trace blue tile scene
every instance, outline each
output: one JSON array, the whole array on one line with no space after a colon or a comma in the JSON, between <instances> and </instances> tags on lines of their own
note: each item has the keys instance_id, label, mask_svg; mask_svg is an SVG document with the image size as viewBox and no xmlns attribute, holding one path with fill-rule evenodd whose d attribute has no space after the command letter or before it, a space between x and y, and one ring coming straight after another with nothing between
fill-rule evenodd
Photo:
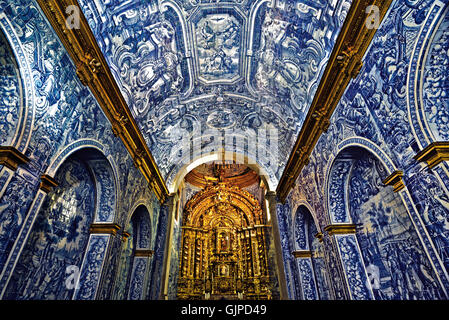
<instances>
[{"instance_id":1,"label":"blue tile scene","mask_svg":"<svg viewBox=\"0 0 449 320\"><path fill-rule=\"evenodd\" d=\"M0 300L447 300L449 296L449 0L386 0L382 2L339 0L0 0Z\"/></svg>"}]
</instances>

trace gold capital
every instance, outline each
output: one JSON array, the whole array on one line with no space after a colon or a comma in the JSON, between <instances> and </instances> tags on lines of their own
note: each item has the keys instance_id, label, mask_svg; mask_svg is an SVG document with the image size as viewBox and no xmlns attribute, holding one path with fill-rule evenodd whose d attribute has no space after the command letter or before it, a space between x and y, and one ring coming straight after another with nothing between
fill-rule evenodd
<instances>
[{"instance_id":1,"label":"gold capital","mask_svg":"<svg viewBox=\"0 0 449 320\"><path fill-rule=\"evenodd\" d=\"M154 253L154 251L149 249L136 249L134 255L136 257L151 257Z\"/></svg>"},{"instance_id":2,"label":"gold capital","mask_svg":"<svg viewBox=\"0 0 449 320\"><path fill-rule=\"evenodd\" d=\"M10 146L0 146L0 165L3 165L8 168L14 171L17 170L18 166L27 163L31 160L14 147Z\"/></svg>"},{"instance_id":3,"label":"gold capital","mask_svg":"<svg viewBox=\"0 0 449 320\"><path fill-rule=\"evenodd\" d=\"M430 169L431 169L443 161L449 161L449 142L447 141L439 142L434 142L430 144L416 155L415 155L414 159L420 162L425 161Z\"/></svg>"},{"instance_id":4,"label":"gold capital","mask_svg":"<svg viewBox=\"0 0 449 320\"><path fill-rule=\"evenodd\" d=\"M53 187L55 187L59 185L57 181L52 177L46 174L43 174L41 177L40 189L47 193L49 193Z\"/></svg>"},{"instance_id":5,"label":"gold capital","mask_svg":"<svg viewBox=\"0 0 449 320\"><path fill-rule=\"evenodd\" d=\"M396 170L384 180L383 181L384 184L386 185L393 186L394 193L395 192L397 192L403 189L405 186L402 179L403 175L404 175L403 172L404 171Z\"/></svg>"},{"instance_id":6,"label":"gold capital","mask_svg":"<svg viewBox=\"0 0 449 320\"><path fill-rule=\"evenodd\" d=\"M116 235L117 231L120 230L120 226L118 224L112 223L94 223L90 225L90 230L89 230L91 234L107 234Z\"/></svg>"},{"instance_id":7,"label":"gold capital","mask_svg":"<svg viewBox=\"0 0 449 320\"><path fill-rule=\"evenodd\" d=\"M324 232L325 230L329 235L342 234L355 234L356 232L356 225L354 224L332 224L334 225L329 225L324 228Z\"/></svg>"},{"instance_id":8,"label":"gold capital","mask_svg":"<svg viewBox=\"0 0 449 320\"><path fill-rule=\"evenodd\" d=\"M311 258L312 256L312 252L309 250L299 250L297 251L293 251L292 254L295 258Z\"/></svg>"}]
</instances>

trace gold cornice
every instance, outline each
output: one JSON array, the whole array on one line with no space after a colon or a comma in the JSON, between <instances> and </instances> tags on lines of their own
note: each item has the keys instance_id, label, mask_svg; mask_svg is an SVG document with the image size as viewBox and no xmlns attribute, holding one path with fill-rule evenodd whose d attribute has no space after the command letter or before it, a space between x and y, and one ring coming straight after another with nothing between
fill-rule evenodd
<instances>
[{"instance_id":1,"label":"gold cornice","mask_svg":"<svg viewBox=\"0 0 449 320\"><path fill-rule=\"evenodd\" d=\"M67 29L65 9L72 4L80 8L77 0L37 0L39 5L55 31L76 66L78 76L83 84L89 87L111 124L113 133L121 139L133 159L135 164L141 171L148 182L150 188L153 189L160 202L164 202L168 194L168 190L155 161L143 137L115 80L99 47L84 15L80 9L80 28Z\"/></svg>"},{"instance_id":2,"label":"gold cornice","mask_svg":"<svg viewBox=\"0 0 449 320\"><path fill-rule=\"evenodd\" d=\"M0 146L0 165L2 165L14 171L17 170L18 166L24 164L28 163L30 160L29 158L25 156L25 155L15 148L11 146Z\"/></svg>"},{"instance_id":3,"label":"gold cornice","mask_svg":"<svg viewBox=\"0 0 449 320\"><path fill-rule=\"evenodd\" d=\"M281 201L284 202L294 183L303 167L308 164L310 155L321 134L329 128L330 118L351 79L355 78L362 68L362 58L371 42L377 29L367 29L366 24L367 15L365 11L368 6L375 5L379 8L379 22L383 19L390 5L393 0L364 0L358 1L354 0L352 3L320 82L309 110L276 190Z\"/></svg>"},{"instance_id":4,"label":"gold cornice","mask_svg":"<svg viewBox=\"0 0 449 320\"><path fill-rule=\"evenodd\" d=\"M48 193L50 192L52 188L58 186L58 182L52 177L46 174L42 174L44 175L41 175L41 180L39 188L45 192Z\"/></svg>"},{"instance_id":5,"label":"gold cornice","mask_svg":"<svg viewBox=\"0 0 449 320\"><path fill-rule=\"evenodd\" d=\"M449 142L445 141L441 141L439 142L434 142L430 144L416 155L416 156L413 158L419 162L425 161L427 164L430 169L434 167L443 161L449 161Z\"/></svg>"},{"instance_id":6,"label":"gold cornice","mask_svg":"<svg viewBox=\"0 0 449 320\"><path fill-rule=\"evenodd\" d=\"M117 231L120 230L120 226L118 224L112 223L94 223L90 225L89 233L94 234L107 234L116 235Z\"/></svg>"},{"instance_id":7,"label":"gold cornice","mask_svg":"<svg viewBox=\"0 0 449 320\"><path fill-rule=\"evenodd\" d=\"M293 251L292 254L295 258L311 258L312 256L312 252L309 250L299 250L297 251Z\"/></svg>"},{"instance_id":8,"label":"gold cornice","mask_svg":"<svg viewBox=\"0 0 449 320\"><path fill-rule=\"evenodd\" d=\"M383 181L384 184L386 185L393 186L393 191L396 192L397 192L403 189L405 186L402 179L403 175L404 175L403 172L404 171L396 170L384 180Z\"/></svg>"},{"instance_id":9,"label":"gold cornice","mask_svg":"<svg viewBox=\"0 0 449 320\"><path fill-rule=\"evenodd\" d=\"M325 230L329 235L342 234L355 234L356 232L356 225L352 224L335 224L333 225L329 225L324 228L324 232Z\"/></svg>"},{"instance_id":10,"label":"gold cornice","mask_svg":"<svg viewBox=\"0 0 449 320\"><path fill-rule=\"evenodd\" d=\"M154 253L154 251L149 249L136 249L134 253L134 256L137 257L151 257Z\"/></svg>"}]
</instances>

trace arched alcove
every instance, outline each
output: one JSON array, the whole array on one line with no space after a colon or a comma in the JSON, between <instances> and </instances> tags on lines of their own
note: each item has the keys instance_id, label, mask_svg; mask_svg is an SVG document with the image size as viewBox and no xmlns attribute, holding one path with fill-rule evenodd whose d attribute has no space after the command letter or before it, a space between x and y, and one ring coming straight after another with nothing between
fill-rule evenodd
<instances>
[{"instance_id":1,"label":"arched alcove","mask_svg":"<svg viewBox=\"0 0 449 320\"><path fill-rule=\"evenodd\" d=\"M151 239L151 224L150 213L145 205L139 204L133 211L132 215L122 235L123 242L121 251L118 275L116 282L116 289L115 298L121 300L136 300L143 299L146 285L146 273L149 263L149 258L153 255L150 249Z\"/></svg>"},{"instance_id":2,"label":"arched alcove","mask_svg":"<svg viewBox=\"0 0 449 320\"><path fill-rule=\"evenodd\" d=\"M411 124L411 128L417 143L421 149L425 148L428 144L438 141L440 142L449 140L449 108L449 99L447 94L449 74L448 68L449 58L447 54L449 47L449 34L448 30L449 22L449 8L442 3L438 2L434 2L431 6L433 11L439 14L432 14L432 18L426 20L426 22L421 31L416 42L422 45L415 46L411 54L409 70L407 77L407 83L410 83L407 89L407 101L409 121Z\"/></svg>"},{"instance_id":3,"label":"arched alcove","mask_svg":"<svg viewBox=\"0 0 449 320\"><path fill-rule=\"evenodd\" d=\"M302 257L297 257L298 267L300 274L302 288L303 298L316 299L324 300L329 299L329 289L324 258L323 246L320 240L321 237L311 212L305 205L301 205L297 208L294 220L294 237L295 249L299 256L301 252L305 252ZM308 283L303 283L306 279Z\"/></svg>"},{"instance_id":4,"label":"arched alcove","mask_svg":"<svg viewBox=\"0 0 449 320\"><path fill-rule=\"evenodd\" d=\"M114 184L108 189L99 181L102 179L114 181L113 177L107 177L111 171L110 164L100 151L90 148L84 148L69 155L58 167L54 177L58 185L51 190L43 202L37 215L13 273L10 280L4 297L8 299L73 300L76 289L80 289L78 278L83 269L89 269L89 264L98 262L87 258L88 244L91 240L90 227L96 220L106 216L114 218L115 212L115 191ZM88 290L93 296L89 295L93 300L99 279L95 284L91 281L86 285L91 286ZM96 257L105 255L106 247L99 248L97 242ZM114 203L111 211L107 203ZM105 198L109 199L100 203ZM88 287L80 287L84 290Z\"/></svg>"},{"instance_id":5,"label":"arched alcove","mask_svg":"<svg viewBox=\"0 0 449 320\"><path fill-rule=\"evenodd\" d=\"M360 249L363 266L370 282L367 288L372 291L374 299L382 300L411 299L437 299L442 298L442 293L435 273L399 192L394 192L393 187L384 185L383 181L389 174L386 168L375 155L363 148L351 146L344 149L338 154L333 163L330 173L328 189L330 218L333 223L342 223L356 226L356 234L357 244L351 247ZM342 264L349 263L344 258ZM348 278L352 277L347 273Z\"/></svg>"}]
</instances>

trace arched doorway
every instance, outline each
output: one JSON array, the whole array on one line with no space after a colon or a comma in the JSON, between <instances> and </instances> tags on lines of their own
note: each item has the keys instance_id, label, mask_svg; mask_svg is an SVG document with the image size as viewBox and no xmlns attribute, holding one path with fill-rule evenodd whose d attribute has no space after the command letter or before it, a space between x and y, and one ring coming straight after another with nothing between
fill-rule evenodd
<instances>
[{"instance_id":1,"label":"arched doorway","mask_svg":"<svg viewBox=\"0 0 449 320\"><path fill-rule=\"evenodd\" d=\"M254 195L237 185L249 180L254 175L245 169L244 179L225 179L219 168L217 178L203 180L205 184L202 190L197 192L185 205L182 218L177 298L182 299L272 299L272 287L268 260L269 232L267 224L267 218L262 209L259 199Z\"/></svg>"},{"instance_id":2,"label":"arched doorway","mask_svg":"<svg viewBox=\"0 0 449 320\"><path fill-rule=\"evenodd\" d=\"M387 186L383 182L388 175L386 168L371 152L359 147L348 147L338 154L330 171L329 188L329 206L332 222L337 223L350 224L355 225L357 244L354 248L360 248L362 262L368 277L368 283L367 288L372 291L372 298L380 300L442 299L442 293L435 274L400 194L394 191L392 186Z\"/></svg>"},{"instance_id":3,"label":"arched doorway","mask_svg":"<svg viewBox=\"0 0 449 320\"><path fill-rule=\"evenodd\" d=\"M321 242L321 236L311 213L305 205L300 205L297 209L295 217L294 229L295 245L295 252L299 273L302 296L303 299L324 300L329 299L329 289L327 275L324 258L323 244Z\"/></svg>"}]
</instances>

